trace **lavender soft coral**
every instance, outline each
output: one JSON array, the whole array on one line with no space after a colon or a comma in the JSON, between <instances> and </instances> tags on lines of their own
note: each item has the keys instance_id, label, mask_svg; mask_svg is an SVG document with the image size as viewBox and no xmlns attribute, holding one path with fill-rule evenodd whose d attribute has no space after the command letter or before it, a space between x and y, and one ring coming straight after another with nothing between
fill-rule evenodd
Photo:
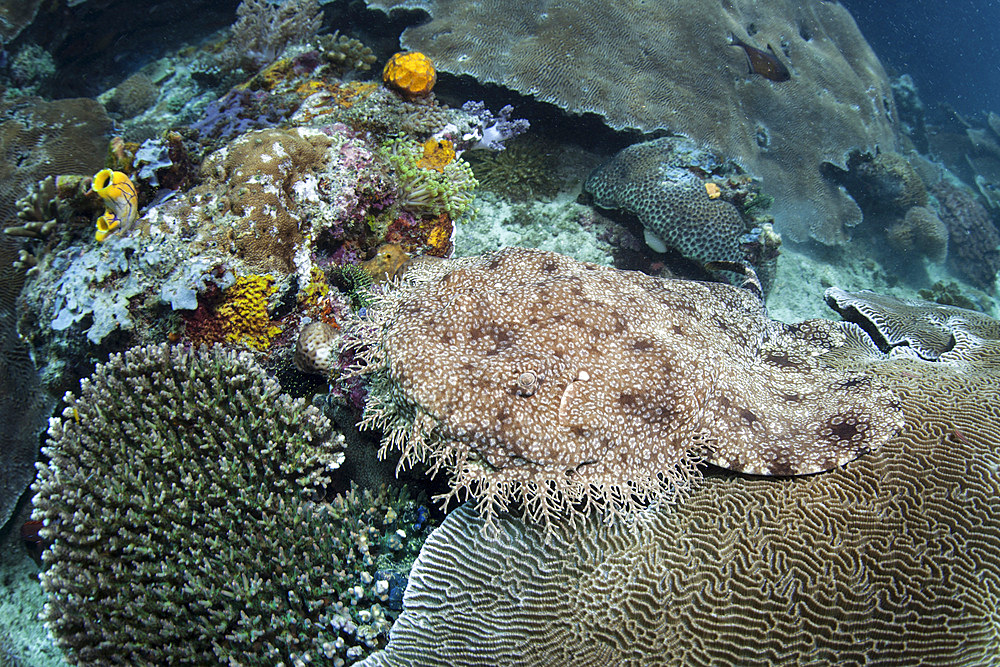
<instances>
[{"instance_id":1,"label":"lavender soft coral","mask_svg":"<svg viewBox=\"0 0 1000 667\"><path fill-rule=\"evenodd\" d=\"M463 110L471 114L477 121L470 132L462 137L463 141L472 143L467 150L486 149L497 151L504 150L504 142L529 130L530 124L527 119L510 119L513 109L513 105L506 105L495 115L480 101L468 101L462 106Z\"/></svg>"}]
</instances>

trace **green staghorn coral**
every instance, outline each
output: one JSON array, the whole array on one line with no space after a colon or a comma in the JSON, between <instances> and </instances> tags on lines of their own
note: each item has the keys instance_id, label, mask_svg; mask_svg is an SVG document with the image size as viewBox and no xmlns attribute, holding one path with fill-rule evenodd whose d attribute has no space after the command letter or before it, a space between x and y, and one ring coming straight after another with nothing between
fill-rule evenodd
<instances>
[{"instance_id":1,"label":"green staghorn coral","mask_svg":"<svg viewBox=\"0 0 1000 667\"><path fill-rule=\"evenodd\" d=\"M68 392L62 418L53 419L35 487L35 518L46 522L42 534L50 543L41 580L48 599L42 617L73 664L297 664L324 659L338 665L354 661L385 642L394 613L389 607L409 564L428 529L417 503L399 491L351 492L328 503L316 500L343 458L343 439L317 409L281 393L278 386L247 353L149 346L115 355L81 383L79 396Z\"/></svg>"}]
</instances>

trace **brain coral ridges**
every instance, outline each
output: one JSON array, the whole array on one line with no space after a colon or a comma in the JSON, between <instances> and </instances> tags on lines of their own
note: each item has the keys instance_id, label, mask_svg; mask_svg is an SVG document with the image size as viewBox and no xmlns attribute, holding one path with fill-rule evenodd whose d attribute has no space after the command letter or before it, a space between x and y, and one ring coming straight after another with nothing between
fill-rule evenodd
<instances>
[{"instance_id":1,"label":"brain coral ridges","mask_svg":"<svg viewBox=\"0 0 1000 667\"><path fill-rule=\"evenodd\" d=\"M897 430L902 420L896 396L868 375L834 370L818 361L818 355L844 342L841 326L821 319L790 326L768 319L757 296L731 285L662 279L577 261L551 252L510 248L479 257L418 263L372 304L355 332L372 390L363 425L385 430L382 452L401 451L401 467L428 462L431 474L446 470L452 490L440 498L474 497L488 524L511 503L520 503L530 520L545 523L589 505L612 515L628 514L650 502L675 498L695 481L699 461L758 476L806 474L832 469L884 444Z\"/></svg>"}]
</instances>

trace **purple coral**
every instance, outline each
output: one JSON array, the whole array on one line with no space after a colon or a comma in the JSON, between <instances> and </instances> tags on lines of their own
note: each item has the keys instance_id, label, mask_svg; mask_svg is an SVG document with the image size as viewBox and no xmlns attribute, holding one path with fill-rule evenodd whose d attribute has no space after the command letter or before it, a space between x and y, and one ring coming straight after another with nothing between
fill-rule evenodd
<instances>
[{"instance_id":1,"label":"purple coral","mask_svg":"<svg viewBox=\"0 0 1000 667\"><path fill-rule=\"evenodd\" d=\"M948 228L948 254L952 267L972 285L981 289L992 290L1000 267L1000 237L987 211L977 200L971 191L943 181L928 188L940 206L939 216Z\"/></svg>"},{"instance_id":2,"label":"purple coral","mask_svg":"<svg viewBox=\"0 0 1000 667\"><path fill-rule=\"evenodd\" d=\"M204 111L202 119L190 125L191 128L197 130L202 138L216 140L225 143L250 130L274 127L280 122L281 117L277 110L267 108L262 104L268 96L265 92L233 89L225 95L209 104Z\"/></svg>"},{"instance_id":3,"label":"purple coral","mask_svg":"<svg viewBox=\"0 0 1000 667\"><path fill-rule=\"evenodd\" d=\"M486 149L497 151L504 150L504 142L529 130L530 124L526 119L511 119L510 116L514 110L512 105L504 105L496 116L488 109L482 101L468 101L462 106L463 110L471 114L475 119L470 133L462 137L463 141L474 142L467 150Z\"/></svg>"}]
</instances>

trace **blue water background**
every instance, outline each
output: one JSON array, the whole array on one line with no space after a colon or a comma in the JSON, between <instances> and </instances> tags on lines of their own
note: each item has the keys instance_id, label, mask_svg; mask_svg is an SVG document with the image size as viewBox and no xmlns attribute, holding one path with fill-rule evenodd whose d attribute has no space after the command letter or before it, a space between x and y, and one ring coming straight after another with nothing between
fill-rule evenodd
<instances>
[{"instance_id":1,"label":"blue water background","mask_svg":"<svg viewBox=\"0 0 1000 667\"><path fill-rule=\"evenodd\" d=\"M911 75L917 84L921 99L928 104L947 103L964 115L987 111L1000 112L1000 2L984 0L896 0L887 2L876 0L842 0L884 65L891 73Z\"/></svg>"}]
</instances>

